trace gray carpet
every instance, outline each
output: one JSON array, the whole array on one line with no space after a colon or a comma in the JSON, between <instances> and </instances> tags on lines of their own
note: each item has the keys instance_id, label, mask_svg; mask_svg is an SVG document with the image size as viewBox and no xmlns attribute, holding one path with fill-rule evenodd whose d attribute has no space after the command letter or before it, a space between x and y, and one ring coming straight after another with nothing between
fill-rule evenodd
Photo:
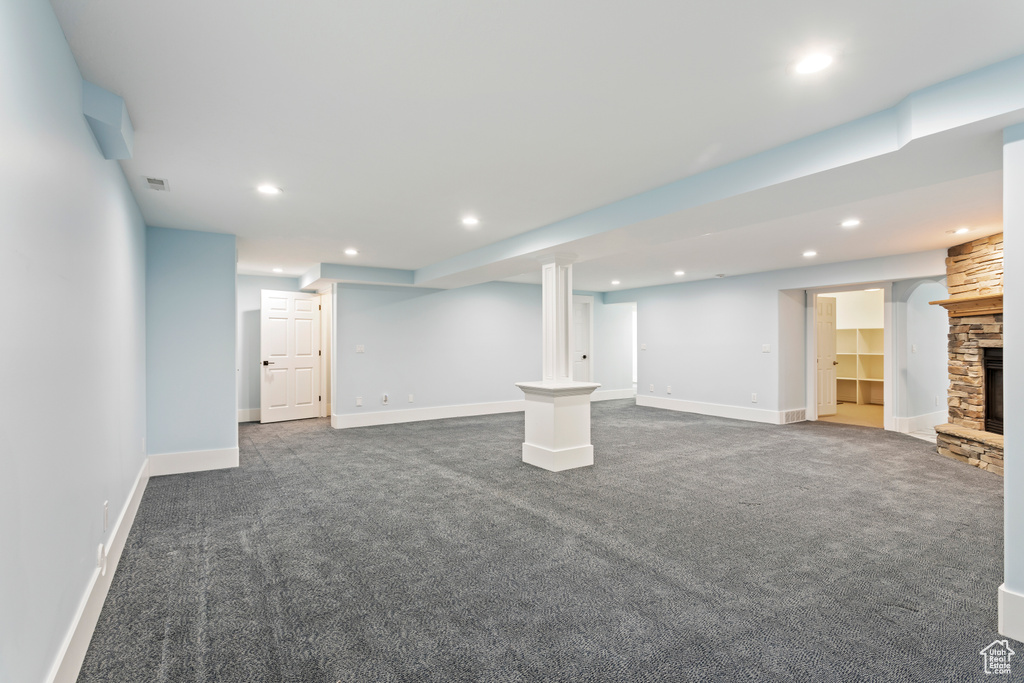
<instances>
[{"instance_id":1,"label":"gray carpet","mask_svg":"<svg viewBox=\"0 0 1024 683\"><path fill-rule=\"evenodd\" d=\"M241 468L151 479L79 679L83 681L316 682L371 681L983 681L980 650L996 638L996 596L1001 579L1002 478L943 458L922 440L869 428L817 423L773 426L637 407L628 400L593 404L595 466L556 474L521 464L522 413L336 431L324 420L240 426Z\"/></svg>"}]
</instances>

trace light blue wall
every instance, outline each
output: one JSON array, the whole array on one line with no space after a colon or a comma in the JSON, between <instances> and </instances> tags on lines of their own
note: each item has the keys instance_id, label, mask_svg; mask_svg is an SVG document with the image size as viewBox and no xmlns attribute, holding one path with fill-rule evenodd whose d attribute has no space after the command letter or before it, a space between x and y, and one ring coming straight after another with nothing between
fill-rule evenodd
<instances>
[{"instance_id":1,"label":"light blue wall","mask_svg":"<svg viewBox=\"0 0 1024 683\"><path fill-rule=\"evenodd\" d=\"M638 395L773 411L800 409L806 405L804 290L842 285L931 278L932 283L944 273L944 250L928 252L655 287L605 293L605 303L636 301L638 308L638 341L648 348L639 352ZM945 377L944 367L934 370L934 344L944 344L946 331L933 332L938 341L921 342L925 353L912 366L915 372L929 373L927 378L912 385L903 407L895 406L895 417L912 417L930 401L934 407L933 387ZM916 330L933 330L935 313L922 309L921 299L935 289L896 288L903 298L914 294L912 321ZM907 339L906 315L896 332L899 339ZM762 353L763 344L771 344L771 353ZM753 393L759 394L756 405L750 400Z\"/></svg>"},{"instance_id":2,"label":"light blue wall","mask_svg":"<svg viewBox=\"0 0 1024 683\"><path fill-rule=\"evenodd\" d=\"M519 400L524 396L514 383L541 379L541 287L533 285L494 282L457 289L444 290L366 285L335 285L334 389L331 412L338 415ZM631 351L631 312L629 306L605 306L600 294L594 295L594 381L602 383L602 390L632 388ZM387 407L380 402L385 391L391 396ZM363 397L363 408L354 407L356 396ZM365 353L355 353L357 344L365 347ZM414 394L415 403L408 403L409 393Z\"/></svg>"},{"instance_id":3,"label":"light blue wall","mask_svg":"<svg viewBox=\"0 0 1024 683\"><path fill-rule=\"evenodd\" d=\"M899 350L905 360L900 369L906 381L905 403L901 407L901 414L910 417L947 411L948 369L947 336L949 332L949 319L946 310L940 306L932 306L929 302L948 298L945 277L897 282L893 288L893 299L900 303L905 319L906 334Z\"/></svg>"},{"instance_id":4,"label":"light blue wall","mask_svg":"<svg viewBox=\"0 0 1024 683\"><path fill-rule=\"evenodd\" d=\"M490 283L453 290L436 290L365 285L336 285L335 299L334 376L333 414L341 414L519 400L524 395L513 383L541 378L541 303L539 286L504 283ZM381 395L386 392L391 396L390 406L381 405ZM355 407L356 396L364 397L364 408ZM365 347L365 353L354 353L357 344ZM416 403L408 404L409 393L414 393Z\"/></svg>"},{"instance_id":5,"label":"light blue wall","mask_svg":"<svg viewBox=\"0 0 1024 683\"><path fill-rule=\"evenodd\" d=\"M47 676L95 570L98 544L111 540L103 530L103 501L109 501L111 521L117 518L142 467L146 406L145 363L145 224L117 162L104 159L82 113L82 78L49 3L41 1L0 0L0 283L5 294L0 356L5 359L0 397L0 520L0 681L37 683Z\"/></svg>"},{"instance_id":6,"label":"light blue wall","mask_svg":"<svg viewBox=\"0 0 1024 683\"><path fill-rule=\"evenodd\" d=\"M602 384L600 391L633 389L632 377L633 333L632 327L633 305L629 303L607 305L603 303L603 296L599 294L595 296L594 313L594 337L592 342L594 381Z\"/></svg>"},{"instance_id":7,"label":"light blue wall","mask_svg":"<svg viewBox=\"0 0 1024 683\"><path fill-rule=\"evenodd\" d=\"M146 303L147 357L147 404L148 452L152 454L187 452L237 447L237 424L235 368L235 259L235 236L229 235L149 227L147 231Z\"/></svg>"},{"instance_id":8,"label":"light blue wall","mask_svg":"<svg viewBox=\"0 0 1024 683\"><path fill-rule=\"evenodd\" d=\"M236 363L238 410L260 409L260 325L261 289L285 291L299 291L299 278L238 275L236 279L237 293L237 340Z\"/></svg>"}]
</instances>

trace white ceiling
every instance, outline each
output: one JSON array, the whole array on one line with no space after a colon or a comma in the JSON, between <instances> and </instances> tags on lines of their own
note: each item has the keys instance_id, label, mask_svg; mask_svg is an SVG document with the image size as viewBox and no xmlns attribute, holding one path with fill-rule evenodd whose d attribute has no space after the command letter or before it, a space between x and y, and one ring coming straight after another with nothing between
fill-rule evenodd
<instances>
[{"instance_id":1,"label":"white ceiling","mask_svg":"<svg viewBox=\"0 0 1024 683\"><path fill-rule=\"evenodd\" d=\"M833 3L805 0L735 3L708 0L596 3L577 0L511 3L305 0L301 2L52 0L84 78L125 97L136 132L134 159L121 162L149 225L237 234L240 272L301 274L320 261L413 270L890 107L916 90L1024 52L1024 3L916 0ZM983 235L1001 225L998 135L976 128L970 141L947 135L868 162L617 231L615 255L601 253L575 267L578 287L606 291L615 276L627 287L674 281L673 269L684 268L686 279L805 265L801 251L816 248L821 262L938 248L965 240L946 231L963 223ZM787 68L800 53L819 46L839 54L833 69L808 77L795 77ZM866 222L854 233L831 228L850 211ZM146 175L168 179L167 194L144 189ZM279 197L259 196L254 187L265 181L285 188ZM476 230L463 229L459 218L471 212L483 221ZM970 160L953 168L948 149ZM341 254L349 245L361 250L355 259ZM519 279L535 282L528 263Z\"/></svg>"}]
</instances>

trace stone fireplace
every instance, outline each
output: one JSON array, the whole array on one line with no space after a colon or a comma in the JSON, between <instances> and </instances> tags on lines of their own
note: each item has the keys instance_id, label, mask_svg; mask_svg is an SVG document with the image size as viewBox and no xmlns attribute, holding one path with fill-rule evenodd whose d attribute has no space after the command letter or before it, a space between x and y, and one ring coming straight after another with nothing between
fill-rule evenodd
<instances>
[{"instance_id":1,"label":"stone fireplace","mask_svg":"<svg viewBox=\"0 0 1024 683\"><path fill-rule=\"evenodd\" d=\"M949 299L933 302L946 308L949 314L949 356L948 423L936 426L938 453L997 474L1003 475L1002 399L1002 351L1003 343L1002 306L1003 284L1003 237L1001 233L950 248L946 259Z\"/></svg>"}]
</instances>

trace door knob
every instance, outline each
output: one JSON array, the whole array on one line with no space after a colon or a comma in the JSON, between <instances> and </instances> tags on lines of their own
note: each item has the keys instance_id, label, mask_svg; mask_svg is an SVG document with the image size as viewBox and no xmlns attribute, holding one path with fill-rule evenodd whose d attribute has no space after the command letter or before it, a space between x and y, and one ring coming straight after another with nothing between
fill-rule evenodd
<instances>
[{"instance_id":1,"label":"door knob","mask_svg":"<svg viewBox=\"0 0 1024 683\"><path fill-rule=\"evenodd\" d=\"M833 361L833 365L837 365L839 364L838 361Z\"/></svg>"},{"instance_id":2,"label":"door knob","mask_svg":"<svg viewBox=\"0 0 1024 683\"><path fill-rule=\"evenodd\" d=\"M587 355L585 354L583 354L582 357L582 359L587 359Z\"/></svg>"},{"instance_id":3,"label":"door knob","mask_svg":"<svg viewBox=\"0 0 1024 683\"><path fill-rule=\"evenodd\" d=\"M269 365L274 364L274 363L270 361L264 360L261 364L265 366Z\"/></svg>"}]
</instances>

